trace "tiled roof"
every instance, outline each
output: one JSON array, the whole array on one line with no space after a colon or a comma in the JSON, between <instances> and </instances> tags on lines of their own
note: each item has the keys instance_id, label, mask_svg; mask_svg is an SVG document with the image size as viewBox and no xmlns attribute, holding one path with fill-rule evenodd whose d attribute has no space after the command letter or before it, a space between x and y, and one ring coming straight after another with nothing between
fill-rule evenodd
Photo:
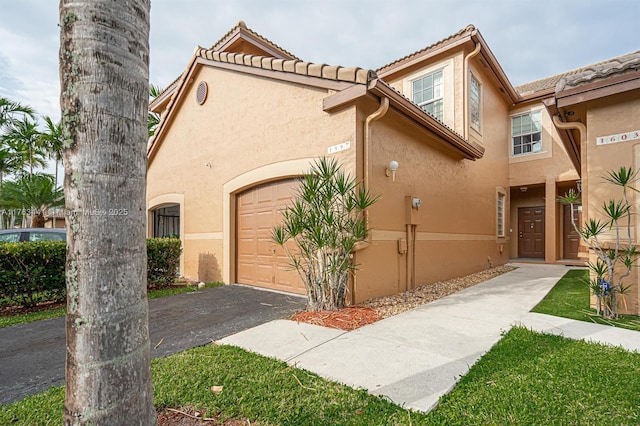
<instances>
[{"instance_id":1,"label":"tiled roof","mask_svg":"<svg viewBox=\"0 0 640 426\"><path fill-rule=\"evenodd\" d=\"M295 60L286 60L269 57L260 56L227 52L221 52L210 49L201 48L197 48L195 52L195 56L214 61L240 65L282 72L292 73L300 75L361 84L366 84L372 79L377 78L376 72L371 70L354 67L331 66L324 64L317 64Z\"/></svg>"},{"instance_id":2,"label":"tiled roof","mask_svg":"<svg viewBox=\"0 0 640 426\"><path fill-rule=\"evenodd\" d=\"M636 51L601 62L581 69L580 72L575 72L563 77L558 83L556 87L556 91L560 91L566 89L575 87L601 79L624 73L631 70L640 71L640 51Z\"/></svg>"},{"instance_id":3,"label":"tiled roof","mask_svg":"<svg viewBox=\"0 0 640 426\"><path fill-rule=\"evenodd\" d=\"M211 46L211 50L220 50L220 47L224 45L228 40L231 37L240 31L244 31L248 33L262 41L270 46L276 50L280 51L283 55L294 59L301 60L299 58L273 42L259 34L247 27L244 21L241 20L231 29L219 40Z\"/></svg>"},{"instance_id":4,"label":"tiled roof","mask_svg":"<svg viewBox=\"0 0 640 426\"><path fill-rule=\"evenodd\" d=\"M458 39L469 35L476 30L475 26L470 24L456 33L445 38L431 45L410 54L396 60L381 67L376 70L379 74L396 64L412 58L426 52L447 44Z\"/></svg>"},{"instance_id":5,"label":"tiled roof","mask_svg":"<svg viewBox=\"0 0 640 426\"><path fill-rule=\"evenodd\" d=\"M197 47L191 60L190 64L180 77L165 90L171 88L173 92L170 99L165 108L165 113L161 114L160 122L156 131L149 141L147 147L148 154L152 150L168 116L166 112L171 110L178 98L178 94L197 58L202 58L216 62L233 64L265 70L280 72L344 82L359 84L367 84L372 80L377 78L376 73L371 70L354 67L331 66L323 64L317 64L295 60L288 60L254 55L215 51L211 49Z\"/></svg>"},{"instance_id":6,"label":"tiled roof","mask_svg":"<svg viewBox=\"0 0 640 426\"><path fill-rule=\"evenodd\" d=\"M606 78L630 70L640 70L640 51L627 54L593 64L549 77L521 85L514 88L521 96L525 96L544 91L554 89L558 91L574 87L600 79Z\"/></svg>"}]
</instances>

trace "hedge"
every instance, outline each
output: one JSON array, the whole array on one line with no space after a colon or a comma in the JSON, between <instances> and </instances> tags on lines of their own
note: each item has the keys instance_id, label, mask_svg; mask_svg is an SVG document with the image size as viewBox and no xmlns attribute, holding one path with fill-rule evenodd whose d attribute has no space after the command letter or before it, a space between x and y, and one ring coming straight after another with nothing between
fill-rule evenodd
<instances>
[{"instance_id":1,"label":"hedge","mask_svg":"<svg viewBox=\"0 0 640 426\"><path fill-rule=\"evenodd\" d=\"M179 267L181 248L181 241L177 238L156 238L147 240L147 284L154 287L171 285L175 280Z\"/></svg>"},{"instance_id":2,"label":"hedge","mask_svg":"<svg viewBox=\"0 0 640 426\"><path fill-rule=\"evenodd\" d=\"M41 241L39 242L7 243L0 243L0 306L10 306L15 305L32 306L39 302L50 301L58 302L66 299L65 277L66 243L59 241ZM147 286L152 287L171 285L174 281L178 270L181 250L181 240L174 238L147 239Z\"/></svg>"}]
</instances>

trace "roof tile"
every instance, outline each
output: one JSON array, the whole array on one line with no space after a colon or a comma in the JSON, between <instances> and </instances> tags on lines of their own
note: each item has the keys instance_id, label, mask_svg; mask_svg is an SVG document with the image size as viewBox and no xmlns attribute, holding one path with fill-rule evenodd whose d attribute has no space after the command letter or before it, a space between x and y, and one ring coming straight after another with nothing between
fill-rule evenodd
<instances>
[{"instance_id":1,"label":"roof tile","mask_svg":"<svg viewBox=\"0 0 640 426\"><path fill-rule=\"evenodd\" d=\"M377 78L376 73L371 70L354 67L331 66L324 64L317 64L295 60L288 60L245 54L213 51L209 49L200 48L195 51L195 56L217 62L221 62L235 64L268 70L291 73L339 81L343 81L361 84L366 84L371 80Z\"/></svg>"},{"instance_id":2,"label":"roof tile","mask_svg":"<svg viewBox=\"0 0 640 426\"><path fill-rule=\"evenodd\" d=\"M596 80L605 78L631 70L640 70L640 50L593 64L541 79L514 87L521 96L525 96L544 91L553 89L560 91L565 89L579 86Z\"/></svg>"},{"instance_id":3,"label":"roof tile","mask_svg":"<svg viewBox=\"0 0 640 426\"><path fill-rule=\"evenodd\" d=\"M232 28L219 40L211 46L210 50L219 50L222 45L223 45L232 37L237 33L243 31L250 34L255 37L259 39L284 55L294 59L299 59L294 55L286 50L265 37L259 34L247 27L244 21L241 20Z\"/></svg>"},{"instance_id":4,"label":"roof tile","mask_svg":"<svg viewBox=\"0 0 640 426\"><path fill-rule=\"evenodd\" d=\"M395 65L408 59L410 59L423 53L449 43L449 42L467 35L471 33L476 30L475 26L470 24L456 33L445 38L435 43L410 54L403 57L395 60L377 69L376 72L380 74Z\"/></svg>"}]
</instances>

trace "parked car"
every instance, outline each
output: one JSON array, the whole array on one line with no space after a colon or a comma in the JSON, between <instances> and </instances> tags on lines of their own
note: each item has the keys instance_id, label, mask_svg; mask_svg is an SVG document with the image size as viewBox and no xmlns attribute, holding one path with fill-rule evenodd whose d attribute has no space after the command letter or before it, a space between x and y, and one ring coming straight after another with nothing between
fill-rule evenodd
<instances>
[{"instance_id":1,"label":"parked car","mask_svg":"<svg viewBox=\"0 0 640 426\"><path fill-rule=\"evenodd\" d=\"M0 230L0 242L29 242L49 240L54 241L66 241L66 229L60 228L16 228L10 229Z\"/></svg>"}]
</instances>

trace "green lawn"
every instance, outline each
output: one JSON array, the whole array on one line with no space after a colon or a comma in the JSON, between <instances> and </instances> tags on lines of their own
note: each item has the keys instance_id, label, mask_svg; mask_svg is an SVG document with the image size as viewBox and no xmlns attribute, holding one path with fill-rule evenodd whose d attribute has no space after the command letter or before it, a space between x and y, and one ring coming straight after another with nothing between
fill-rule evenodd
<instances>
[{"instance_id":1,"label":"green lawn","mask_svg":"<svg viewBox=\"0 0 640 426\"><path fill-rule=\"evenodd\" d=\"M382 398L323 379L312 373L233 347L209 345L152 361L156 408L195 407L210 416L220 413L227 418L248 418L252 424L271 425L523 425L570 424L593 425L605 424L638 425L640 418L640 354L605 346L536 333L522 328L513 328L465 375L451 393L443 398L437 409L427 415L409 411ZM57 388L10 405L0 406L0 424L29 425L59 425L64 403L64 388ZM211 386L223 386L219 395L210 391Z\"/></svg>"},{"instance_id":2,"label":"green lawn","mask_svg":"<svg viewBox=\"0 0 640 426\"><path fill-rule=\"evenodd\" d=\"M531 312L535 312L578 320L598 323L640 331L640 317L632 315L621 315L619 319L615 320L609 320L596 315L596 311L589 307L590 300L589 291L589 274L588 270L569 270L558 282L549 293Z\"/></svg>"},{"instance_id":3,"label":"green lawn","mask_svg":"<svg viewBox=\"0 0 640 426\"><path fill-rule=\"evenodd\" d=\"M56 307L58 308L40 310L23 314L0 316L0 328L47 319L63 316L66 314L66 306ZM150 290L149 290L147 295L149 299L159 298L187 292L198 291L197 287L193 286L174 286L172 287ZM221 283L207 283L205 287L214 287L224 285Z\"/></svg>"}]
</instances>

